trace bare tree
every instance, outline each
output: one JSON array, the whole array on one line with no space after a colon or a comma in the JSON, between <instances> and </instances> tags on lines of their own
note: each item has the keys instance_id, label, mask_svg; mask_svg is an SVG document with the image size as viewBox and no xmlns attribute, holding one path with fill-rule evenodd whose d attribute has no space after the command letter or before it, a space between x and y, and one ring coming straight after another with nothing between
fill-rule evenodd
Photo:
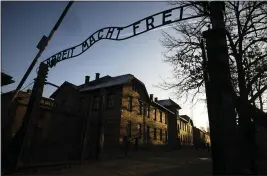
<instances>
[{"instance_id":1,"label":"bare tree","mask_svg":"<svg viewBox=\"0 0 267 176\"><path fill-rule=\"evenodd\" d=\"M232 1L234 2L225 2L225 22L227 33L227 38L229 53L229 58L231 73L231 77L234 88L237 94L245 101L249 101L252 103L257 99L259 99L267 89L266 79L267 65L267 2ZM208 6L202 2L171 2L172 5L180 5L191 4L191 12L197 14L205 14L205 16L191 21L179 22L179 25L173 26L173 29L178 36L171 35L167 32L163 32L164 39L161 41L163 45L167 50L164 54L165 56L165 62L170 63L173 67L173 75L177 82L178 83L163 81L160 87L164 89L172 89L177 92L178 98L184 95L190 93L193 95L193 99L197 94L204 92L204 79L202 73L203 68L202 63L200 44L202 36L202 32L208 29L210 25L209 12Z\"/></svg>"}]
</instances>

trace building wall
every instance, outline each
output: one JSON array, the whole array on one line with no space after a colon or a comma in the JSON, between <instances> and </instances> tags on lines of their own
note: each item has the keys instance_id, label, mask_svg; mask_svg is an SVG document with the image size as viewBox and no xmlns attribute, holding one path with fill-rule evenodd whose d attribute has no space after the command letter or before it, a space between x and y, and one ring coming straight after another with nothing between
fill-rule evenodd
<instances>
[{"instance_id":1,"label":"building wall","mask_svg":"<svg viewBox=\"0 0 267 176\"><path fill-rule=\"evenodd\" d=\"M179 130L179 136L181 144L181 145L188 146L192 146L193 144L193 129L191 123L186 122L180 119L178 119L177 122L178 125L177 126Z\"/></svg>"},{"instance_id":2,"label":"building wall","mask_svg":"<svg viewBox=\"0 0 267 176\"><path fill-rule=\"evenodd\" d=\"M205 143L210 145L211 143L210 139L210 135L207 133L205 133Z\"/></svg>"},{"instance_id":3,"label":"building wall","mask_svg":"<svg viewBox=\"0 0 267 176\"><path fill-rule=\"evenodd\" d=\"M173 147L174 148L178 147L179 145L179 140L178 136L180 135L178 135L179 129L177 127L177 118L179 115L179 109L178 109L174 106L164 106L172 112L174 113L167 112L169 113L167 113L168 117L168 122L167 126L168 130L168 142L169 146Z\"/></svg>"},{"instance_id":4,"label":"building wall","mask_svg":"<svg viewBox=\"0 0 267 176\"><path fill-rule=\"evenodd\" d=\"M124 84L122 94L123 92L122 99L122 105L121 109L122 113L121 117L120 138L120 142L123 142L123 137L126 136L126 131L127 121L131 123L131 137L136 137L140 136L140 143L164 144L166 142L167 128L167 122L165 124L166 112L161 109L161 110L155 106L151 105L143 86L133 81L133 85L130 81L128 84ZM132 109L131 111L127 109L128 103L128 97L132 97ZM142 113L139 112L139 100L143 101ZM149 107L149 114L147 117L146 108ZM160 120L160 113L162 110L162 123ZM160 130L162 130L162 140L160 134ZM141 129L138 129L138 125L141 125ZM154 129L156 129L155 135L154 139ZM156 110L156 119L155 116L155 108ZM148 138L148 133L149 135L150 138Z\"/></svg>"},{"instance_id":5,"label":"building wall","mask_svg":"<svg viewBox=\"0 0 267 176\"><path fill-rule=\"evenodd\" d=\"M45 162L56 162L60 161L73 160L78 160L80 156L79 152L81 147L81 133L83 122L83 117L75 115L76 112L72 112L72 114L67 112L61 111L63 109L55 109L51 107L44 105L46 98L42 98L41 103L40 101L41 106L38 117L35 117L37 120L32 129L33 132L30 139L29 143L27 142L23 151L21 160L23 161L27 160L27 162L34 164ZM30 97L30 93L22 92L15 101L17 102L14 111L14 116L9 133L10 136L16 134L21 125L27 109L28 103ZM60 104L57 105L61 106Z\"/></svg>"},{"instance_id":6,"label":"building wall","mask_svg":"<svg viewBox=\"0 0 267 176\"><path fill-rule=\"evenodd\" d=\"M195 127L193 127L193 134L194 132L193 136L194 142L194 146L198 148L205 148L206 146L206 144L205 133L199 129Z\"/></svg>"},{"instance_id":7,"label":"building wall","mask_svg":"<svg viewBox=\"0 0 267 176\"><path fill-rule=\"evenodd\" d=\"M66 112L62 112L41 108L37 123L34 130L34 134L32 140L32 144L26 151L31 152L23 156L30 157L31 164L39 163L67 161L76 160L80 160L81 155L83 122L83 117L73 113Z\"/></svg>"},{"instance_id":8,"label":"building wall","mask_svg":"<svg viewBox=\"0 0 267 176\"><path fill-rule=\"evenodd\" d=\"M57 95L54 100L57 105L57 109L63 111L73 112L77 112L80 111L79 106L81 102L80 101L80 93L75 88L70 85L66 85L61 87L59 93L58 91Z\"/></svg>"},{"instance_id":9,"label":"building wall","mask_svg":"<svg viewBox=\"0 0 267 176\"><path fill-rule=\"evenodd\" d=\"M96 149L99 138L98 137L99 121L98 121L101 116L102 120L102 124L104 128L104 148L116 147L119 143L120 127L121 118L120 120L121 112L121 108L122 90L121 86L113 86L115 87L110 87L106 89L105 96L105 103L104 107L100 112L100 107L97 109L95 109L95 98L100 97L101 93L100 90L91 91L82 93L81 96L83 99L83 103L82 108L87 120L86 142L85 147L86 149L84 154L85 158L92 156L96 153ZM108 107L108 95L113 95L114 99L114 103L113 107Z\"/></svg>"}]
</instances>

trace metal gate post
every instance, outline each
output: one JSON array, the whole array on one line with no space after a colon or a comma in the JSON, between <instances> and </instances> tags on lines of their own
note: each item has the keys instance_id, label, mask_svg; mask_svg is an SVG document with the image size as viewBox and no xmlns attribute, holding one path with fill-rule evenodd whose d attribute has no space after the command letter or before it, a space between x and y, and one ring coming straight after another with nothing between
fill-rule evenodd
<instances>
[{"instance_id":1,"label":"metal gate post","mask_svg":"<svg viewBox=\"0 0 267 176\"><path fill-rule=\"evenodd\" d=\"M98 132L97 149L96 158L97 160L102 158L103 154L104 144L105 126L106 120L105 115L107 114L104 114L106 106L107 96L107 90L104 88L100 90L100 102L98 118Z\"/></svg>"},{"instance_id":2,"label":"metal gate post","mask_svg":"<svg viewBox=\"0 0 267 176\"><path fill-rule=\"evenodd\" d=\"M236 118L234 98L232 95L232 89L229 65L229 59L223 17L224 2L211 2L210 5L211 20L213 29L204 32L203 35L206 40L208 61L207 62L207 69L206 82L207 100L208 110L212 148L213 170L213 174L233 174L237 172L235 157L237 150L235 142L236 138Z\"/></svg>"},{"instance_id":3,"label":"metal gate post","mask_svg":"<svg viewBox=\"0 0 267 176\"><path fill-rule=\"evenodd\" d=\"M38 116L38 112L40 105L40 101L42 96L44 84L46 77L48 73L48 67L45 63L41 63L39 68L38 75L37 77L31 93L27 109L23 119L22 124L20 128L14 137L11 142L9 151L8 156L9 164L10 168L7 168L13 171L20 165L23 165L23 163L29 161L30 155L30 151L28 150L30 146L32 141L31 142L34 132L34 125Z\"/></svg>"}]
</instances>

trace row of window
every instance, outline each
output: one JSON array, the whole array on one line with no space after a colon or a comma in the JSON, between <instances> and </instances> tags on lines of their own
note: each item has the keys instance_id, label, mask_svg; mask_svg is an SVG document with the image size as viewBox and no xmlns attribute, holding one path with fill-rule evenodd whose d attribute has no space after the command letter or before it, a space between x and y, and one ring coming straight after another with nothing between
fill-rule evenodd
<instances>
[{"instance_id":1,"label":"row of window","mask_svg":"<svg viewBox=\"0 0 267 176\"><path fill-rule=\"evenodd\" d=\"M184 123L180 121L180 124L178 124L179 129L183 129L181 130L191 133L192 131L191 127Z\"/></svg>"},{"instance_id":2,"label":"row of window","mask_svg":"<svg viewBox=\"0 0 267 176\"><path fill-rule=\"evenodd\" d=\"M106 107L109 108L113 108L115 103L115 94L108 94L107 99L107 103ZM93 99L93 108L94 110L98 110L100 107L100 96L95 96Z\"/></svg>"},{"instance_id":3,"label":"row of window","mask_svg":"<svg viewBox=\"0 0 267 176\"><path fill-rule=\"evenodd\" d=\"M145 115L145 116L149 118L150 116L150 109L148 105L140 100L139 99L138 103L139 101L138 112L141 116L144 111ZM128 98L127 110L130 111L132 111L132 105L133 99L130 95ZM154 108L154 120L156 120L157 114L157 110L158 109ZM161 111L159 111L160 115L160 122L164 121L162 120L163 118L163 112ZM167 119L165 115L165 124L167 124Z\"/></svg>"},{"instance_id":4,"label":"row of window","mask_svg":"<svg viewBox=\"0 0 267 176\"><path fill-rule=\"evenodd\" d=\"M191 137L185 135L181 135L181 142L184 143L189 143L190 145L191 141Z\"/></svg>"},{"instance_id":5,"label":"row of window","mask_svg":"<svg viewBox=\"0 0 267 176\"><path fill-rule=\"evenodd\" d=\"M158 139L157 138L157 130L158 129L154 128L154 140ZM163 133L162 129L159 129L160 133L160 139L162 142L162 131Z\"/></svg>"},{"instance_id":6,"label":"row of window","mask_svg":"<svg viewBox=\"0 0 267 176\"><path fill-rule=\"evenodd\" d=\"M127 123L126 126L126 134L128 137L132 137L132 124L130 120L129 120L125 123ZM143 125L139 124L137 125L138 135L140 138L142 135L142 126ZM147 138L150 139L151 139L150 134L150 128L148 125L146 129ZM163 131L164 130L160 129L159 130L160 140L163 140ZM154 138L152 139L156 140L157 138L157 131L158 129L154 128L154 136L153 136ZM167 138L167 130L165 130L166 140Z\"/></svg>"}]
</instances>

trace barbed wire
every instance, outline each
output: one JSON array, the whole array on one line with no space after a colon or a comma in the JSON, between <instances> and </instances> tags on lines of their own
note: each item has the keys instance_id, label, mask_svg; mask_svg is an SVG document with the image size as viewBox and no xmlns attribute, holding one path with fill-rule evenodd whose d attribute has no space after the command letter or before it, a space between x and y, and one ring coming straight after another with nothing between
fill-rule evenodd
<instances>
[{"instance_id":1,"label":"barbed wire","mask_svg":"<svg viewBox=\"0 0 267 176\"><path fill-rule=\"evenodd\" d=\"M32 83L31 81L28 85L21 89L21 91L25 90L27 88L32 85L35 81L33 78Z\"/></svg>"}]
</instances>

